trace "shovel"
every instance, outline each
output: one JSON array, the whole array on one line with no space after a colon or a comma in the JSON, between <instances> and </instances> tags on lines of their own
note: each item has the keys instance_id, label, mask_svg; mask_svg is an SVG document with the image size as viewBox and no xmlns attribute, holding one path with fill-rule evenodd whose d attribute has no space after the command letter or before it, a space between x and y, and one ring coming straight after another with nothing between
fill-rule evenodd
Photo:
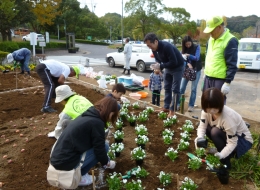
<instances>
[{"instance_id":1,"label":"shovel","mask_svg":"<svg viewBox=\"0 0 260 190\"><path fill-rule=\"evenodd\" d=\"M127 179L131 178L132 175L133 177L133 172L137 170L139 168L136 167L126 172L126 175L122 176L122 179Z\"/></svg>"},{"instance_id":2,"label":"shovel","mask_svg":"<svg viewBox=\"0 0 260 190\"><path fill-rule=\"evenodd\" d=\"M204 159L202 159L200 158L202 162L208 164L206 165L210 168L211 172L213 169L213 165L210 164L210 162ZM187 153L187 156L192 159L198 158L198 157L191 153ZM213 172L214 172L214 171L213 170Z\"/></svg>"}]
</instances>

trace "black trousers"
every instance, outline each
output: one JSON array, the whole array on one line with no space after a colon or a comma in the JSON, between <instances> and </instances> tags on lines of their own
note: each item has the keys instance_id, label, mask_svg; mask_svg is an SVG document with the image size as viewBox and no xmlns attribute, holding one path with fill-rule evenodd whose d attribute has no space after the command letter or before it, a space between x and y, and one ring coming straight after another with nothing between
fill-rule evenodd
<instances>
[{"instance_id":1,"label":"black trousers","mask_svg":"<svg viewBox=\"0 0 260 190\"><path fill-rule=\"evenodd\" d=\"M46 66L45 64L38 64L36 67L36 71L40 78L44 86L45 93L43 107L47 107L51 105L51 98L55 98L56 97L55 90L56 87L59 86L58 79L60 78L56 77L53 77L50 72L50 71Z\"/></svg>"},{"instance_id":2,"label":"black trousers","mask_svg":"<svg viewBox=\"0 0 260 190\"><path fill-rule=\"evenodd\" d=\"M158 90L153 90L152 93L152 104L159 106L160 106L160 91Z\"/></svg>"}]
</instances>

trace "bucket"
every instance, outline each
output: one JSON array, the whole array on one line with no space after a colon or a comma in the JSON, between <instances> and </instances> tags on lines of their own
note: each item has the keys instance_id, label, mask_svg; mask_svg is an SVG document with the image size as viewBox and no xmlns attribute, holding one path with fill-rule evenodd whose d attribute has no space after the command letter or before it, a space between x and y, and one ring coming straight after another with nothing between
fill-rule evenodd
<instances>
[{"instance_id":1,"label":"bucket","mask_svg":"<svg viewBox=\"0 0 260 190\"><path fill-rule=\"evenodd\" d=\"M124 83L126 83L128 85L132 85L133 83L133 79L130 77L128 77L124 79Z\"/></svg>"},{"instance_id":2,"label":"bucket","mask_svg":"<svg viewBox=\"0 0 260 190\"><path fill-rule=\"evenodd\" d=\"M124 78L122 77L118 77L117 80L118 83L124 83Z\"/></svg>"}]
</instances>

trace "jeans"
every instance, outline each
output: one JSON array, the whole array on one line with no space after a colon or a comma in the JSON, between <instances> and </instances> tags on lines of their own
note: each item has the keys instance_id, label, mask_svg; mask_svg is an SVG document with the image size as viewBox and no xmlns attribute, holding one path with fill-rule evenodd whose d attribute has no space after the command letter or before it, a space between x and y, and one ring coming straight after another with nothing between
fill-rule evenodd
<instances>
[{"instance_id":1,"label":"jeans","mask_svg":"<svg viewBox=\"0 0 260 190\"><path fill-rule=\"evenodd\" d=\"M92 149L94 148L90 149L87 151L83 165L81 167L81 174L82 176L89 172L90 169L95 166L98 162L94 153L94 149ZM105 148L107 153L109 149L109 147L108 143L105 143Z\"/></svg>"},{"instance_id":2,"label":"jeans","mask_svg":"<svg viewBox=\"0 0 260 190\"><path fill-rule=\"evenodd\" d=\"M164 106L165 109L175 110L177 110L173 108L177 106L175 100L177 101L180 97L180 85L184 68L183 67L177 70L173 69L165 69L164 74L164 87L165 91Z\"/></svg>"},{"instance_id":3,"label":"jeans","mask_svg":"<svg viewBox=\"0 0 260 190\"><path fill-rule=\"evenodd\" d=\"M31 53L32 52L28 51L23 60L20 61L21 66L21 70L24 71L28 72L29 70L30 72L29 63L31 57Z\"/></svg>"},{"instance_id":4,"label":"jeans","mask_svg":"<svg viewBox=\"0 0 260 190\"><path fill-rule=\"evenodd\" d=\"M192 81L190 82L192 82L191 87L191 93L189 101L189 107L194 107L195 102L196 98L197 91L197 87L201 74L201 70L196 72L196 80ZM188 83L190 81L185 78L182 78L180 89L180 94L184 94ZM178 107L180 104L180 99L178 99Z\"/></svg>"},{"instance_id":5,"label":"jeans","mask_svg":"<svg viewBox=\"0 0 260 190\"><path fill-rule=\"evenodd\" d=\"M160 106L160 91L158 90L153 90L152 95L152 104L155 105Z\"/></svg>"}]
</instances>

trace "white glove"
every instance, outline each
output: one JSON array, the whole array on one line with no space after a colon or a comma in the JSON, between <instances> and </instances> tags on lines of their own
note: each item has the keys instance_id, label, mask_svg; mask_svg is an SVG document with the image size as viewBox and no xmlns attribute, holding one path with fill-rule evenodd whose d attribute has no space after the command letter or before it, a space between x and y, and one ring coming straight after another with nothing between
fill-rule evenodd
<instances>
[{"instance_id":1,"label":"white glove","mask_svg":"<svg viewBox=\"0 0 260 190\"><path fill-rule=\"evenodd\" d=\"M109 166L108 164L107 168L112 169L114 169L116 165L116 162L112 160L110 160L109 162Z\"/></svg>"},{"instance_id":2,"label":"white glove","mask_svg":"<svg viewBox=\"0 0 260 190\"><path fill-rule=\"evenodd\" d=\"M223 157L221 154L221 153L218 152L213 155L217 157L220 159L224 158Z\"/></svg>"},{"instance_id":3,"label":"white glove","mask_svg":"<svg viewBox=\"0 0 260 190\"><path fill-rule=\"evenodd\" d=\"M187 55L186 54L182 54L183 59L186 60L187 60Z\"/></svg>"},{"instance_id":4,"label":"white glove","mask_svg":"<svg viewBox=\"0 0 260 190\"><path fill-rule=\"evenodd\" d=\"M154 63L156 64L151 64L150 67L151 69L156 70L160 70L160 64L158 63Z\"/></svg>"},{"instance_id":5,"label":"white glove","mask_svg":"<svg viewBox=\"0 0 260 190\"><path fill-rule=\"evenodd\" d=\"M230 84L225 82L222 86L221 91L224 95L228 94L230 90Z\"/></svg>"}]
</instances>

